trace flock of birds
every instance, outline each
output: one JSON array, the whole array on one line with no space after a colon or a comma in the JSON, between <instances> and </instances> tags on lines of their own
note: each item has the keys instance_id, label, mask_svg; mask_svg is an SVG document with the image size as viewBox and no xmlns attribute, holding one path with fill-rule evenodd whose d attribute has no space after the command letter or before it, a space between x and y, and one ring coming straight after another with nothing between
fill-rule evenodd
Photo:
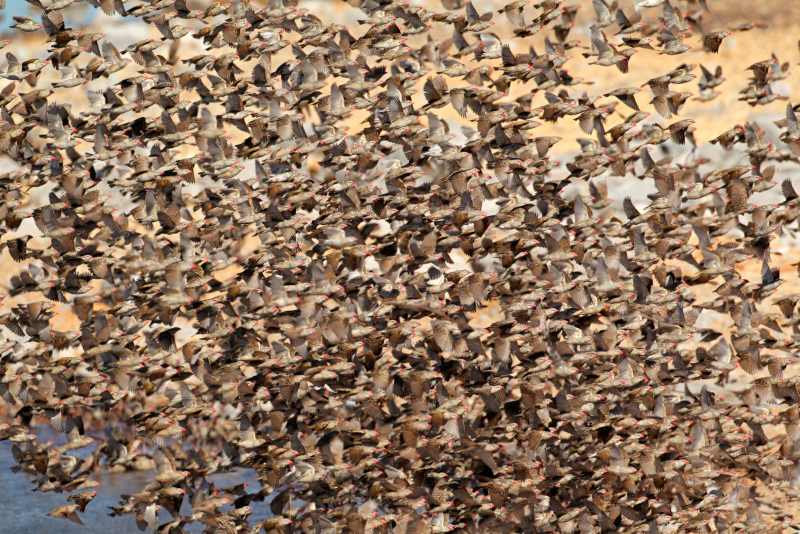
<instances>
[{"instance_id":1,"label":"flock of birds","mask_svg":"<svg viewBox=\"0 0 800 534\"><path fill-rule=\"evenodd\" d=\"M2 247L17 262L0 319L5 335L0 351L0 439L11 441L14 458L39 489L70 495L51 515L78 523L98 490L98 472L153 469L151 482L113 507L112 514L132 514L142 529L175 534L198 524L208 532L718 532L795 529L789 509L769 497L765 487L791 498L800 488L800 387L788 368L798 362L798 296L783 292L770 243L796 230L800 196L779 166L800 163L800 124L790 101L773 142L757 122L733 125L713 140L738 163L730 166L701 157L693 120L680 115L687 100L714 101L725 79L720 68L683 64L643 84L588 97L585 83L566 69L576 54L597 65L627 73L641 48L664 54L720 50L729 34L749 30L753 24L713 32L713 4L672 0L639 0L633 9L593 0L587 32L577 29L578 7L562 0L512 1L496 12L459 0L442 0L439 10L400 0L350 0L364 17L348 29L285 0L273 0L265 7L238 1L197 9L189 0L91 0L107 13L150 23L160 34L120 50L100 33L66 27L63 12L77 0L34 0L41 18L14 17L15 30L47 35L47 54L23 61L7 50L0 94L0 150L20 167L0 176ZM754 107L783 98L774 87L790 70L773 56L749 67L753 77L739 99ZM609 197L607 179L617 176L635 189L646 181L656 184L645 205L625 198L619 211ZM536 133L563 121L578 123L577 153L560 162L551 157L568 140ZM209 475L238 467L255 469L262 487L216 487ZM73 310L78 327L59 331L51 320L60 307ZM86 88L90 103L83 110L58 95L70 88ZM205 52L186 57L179 44L185 35L204 43ZM712 311L731 320L730 330L697 320ZM755 259L762 267L759 279L745 278L739 266ZM752 196L773 189L781 193L776 204L756 203ZM64 437L49 445L38 436L45 425ZM250 521L256 503L270 507L267 519ZM514 36L502 41L498 25L510 25ZM469 127L442 117L452 109Z\"/></svg>"}]
</instances>

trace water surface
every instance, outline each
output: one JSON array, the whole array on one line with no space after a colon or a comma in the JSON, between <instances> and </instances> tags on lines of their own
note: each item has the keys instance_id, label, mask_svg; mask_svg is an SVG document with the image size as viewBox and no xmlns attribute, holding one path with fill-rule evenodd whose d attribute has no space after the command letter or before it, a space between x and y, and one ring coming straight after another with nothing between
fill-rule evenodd
<instances>
[{"instance_id":1,"label":"water surface","mask_svg":"<svg viewBox=\"0 0 800 534\"><path fill-rule=\"evenodd\" d=\"M0 442L0 506L0 534L24 532L33 533L82 534L88 533L107 534L111 532L117 534L140 533L132 516L116 517L109 516L110 507L118 505L120 496L138 491L146 484L152 473L136 472L117 474L105 474L100 477L101 487L97 488L97 497L89 503L84 513L80 514L85 526L81 526L66 520L47 517L48 512L54 508L69 503L67 493L49 492L45 493L36 491L31 477L20 471L14 473L11 468L16 465L11 452L11 442Z\"/></svg>"}]
</instances>

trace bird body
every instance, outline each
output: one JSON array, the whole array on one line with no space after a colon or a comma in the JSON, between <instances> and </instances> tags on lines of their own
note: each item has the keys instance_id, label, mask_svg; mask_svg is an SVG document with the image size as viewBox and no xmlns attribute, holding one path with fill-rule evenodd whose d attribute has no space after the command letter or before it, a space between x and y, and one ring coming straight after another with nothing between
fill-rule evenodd
<instances>
[{"instance_id":1,"label":"bird body","mask_svg":"<svg viewBox=\"0 0 800 534\"><path fill-rule=\"evenodd\" d=\"M124 46L107 27L70 27L73 0L36 0L37 18L15 17L12 32L36 33L42 53L4 43L0 93L0 151L14 165L0 172L0 261L6 261L0 297L1 438L39 491L67 492L66 502L48 515L82 525L108 473L139 472L146 482L113 505L111 514L132 516L141 530L178 531L619 532L791 531L800 471L797 461L798 266L791 243L800 210L795 173L800 157L797 111L785 92L793 62L767 53L743 72L750 78L731 95L720 64L734 51L726 37L757 25L718 26L723 8L700 1L640 0L633 5L593 0L587 14L562 0L511 1L488 10L484 1L348 0L348 28L334 21L333 5L274 0L265 3L93 0L110 18L138 20L148 37ZM787 99L771 130L760 123L778 99Z\"/></svg>"}]
</instances>

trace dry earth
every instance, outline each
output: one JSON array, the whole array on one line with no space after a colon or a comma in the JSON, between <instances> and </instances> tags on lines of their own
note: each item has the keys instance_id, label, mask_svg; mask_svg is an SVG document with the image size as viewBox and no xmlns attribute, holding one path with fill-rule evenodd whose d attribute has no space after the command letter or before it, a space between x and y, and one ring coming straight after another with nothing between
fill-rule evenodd
<instances>
[{"instance_id":1,"label":"dry earth","mask_svg":"<svg viewBox=\"0 0 800 534\"><path fill-rule=\"evenodd\" d=\"M698 144L706 143L733 125L755 120L769 131L770 123L781 116L786 102L778 100L767 106L752 108L738 100L738 91L747 85L749 65L768 58L774 52L780 60L791 63L790 75L777 88L784 95L797 101L800 78L798 39L800 32L800 1L765 0L754 2L708 0L716 29L748 22L767 25L747 32L737 33L726 40L714 62L705 66L711 70L720 64L727 80L720 89L721 94L712 104L689 101L680 116L694 119ZM617 70L589 65L581 56L579 50L573 50L569 64L572 75L588 82L580 89L591 95L601 95L614 88L641 86L649 79L664 73L680 63L707 61L708 55L693 52L673 58L642 50L632 58L629 74L621 74ZM800 293L800 278L798 271L800 247L789 229L774 252L774 260L780 268L783 283L770 300L774 301L788 294ZM4 250L0 256L0 314L7 313L15 304L43 299L38 293L8 297L7 281L22 268ZM351 23L360 12L340 0L302 0L324 19L330 17L343 24ZM556 153L569 154L578 151L577 139L584 136L573 121L543 125L541 135L556 135L564 138L555 148ZM95 23L122 45L146 37L145 31L100 15ZM653 185L629 178L616 180L616 186L611 189L617 200L629 195L640 199ZM68 305L58 304L51 322L51 328L61 331L78 330L80 322ZM773 502L800 521L800 507L795 496L774 493L768 488L759 488L759 494L769 495ZM732 323L729 316L709 313L699 320L730 333ZM750 260L737 265L743 276L752 282L760 279L760 261ZM76 106L85 105L87 97L79 91L59 90L54 98L73 101ZM25 55L38 47L37 40L12 41L10 48ZM586 21L592 16L591 0L580 0L583 24L578 24L575 31L587 31ZM719 279L698 288L695 296L700 303L713 298L713 290ZM453 128L470 125L449 108L440 112ZM789 176L800 186L800 178L795 168L780 169L776 183ZM511 99L531 90L531 86L515 85L507 98ZM480 10L503 5L500 1L474 0ZM363 127L363 116L356 116L348 126L353 133ZM199 44L186 38L182 53L191 54ZM29 219L21 226L20 233L36 233L35 225ZM710 149L711 164L722 162L723 152ZM236 276L238 267L234 265L228 271L216 273L219 278ZM742 371L734 374L739 381L755 379ZM38 202L44 192L40 191L30 194L30 203ZM641 95L639 104L646 111L655 111ZM544 104L544 94L535 94L534 104ZM782 427L768 429L773 436L786 431ZM625 118L623 106L618 106L618 122ZM439 1L423 2L441 9ZM415 98L415 103L422 104L422 91ZM694 82L684 89L697 92ZM7 235L0 238L3 242L16 236ZM512 40L512 48L518 50L519 43ZM275 57L272 64L280 64L281 58ZM800 366L787 372L800 373ZM771 197L764 194L764 200L769 201ZM510 32L500 37L510 38ZM116 76L126 76L124 70ZM8 332L0 331L0 338Z\"/></svg>"},{"instance_id":2,"label":"dry earth","mask_svg":"<svg viewBox=\"0 0 800 534\"><path fill-rule=\"evenodd\" d=\"M781 117L786 102L780 100L754 109L738 100L738 91L746 85L748 77L747 67L775 53L781 61L788 61L793 65L788 77L778 87L782 94L791 98L800 84L800 68L795 68L799 60L798 41L800 34L800 2L765 0L753 4L731 1L709 0L715 27L733 26L747 21L767 26L733 35L725 41L715 62L705 66L712 69L721 64L726 80L720 89L721 94L712 104L688 101L680 116L694 119L698 144L706 143L733 125L755 120L769 131L772 121ZM699 62L709 56L699 53L687 53L676 58L641 49L633 58L629 74L621 74L617 70L589 65L578 51L572 51L569 67L572 74L588 83L580 88L591 96L598 96L618 87L636 87L682 63ZM787 231L786 238L775 252L784 282L778 295L800 292L796 263L800 262L800 249L794 246L795 238ZM360 12L341 0L304 0L300 2L324 18L330 18L341 24L352 23ZM577 151L577 139L585 136L573 121L563 120L556 123L547 123L540 127L541 135L556 135L563 138L553 151L567 155ZM123 45L148 36L147 32L131 24L122 24L115 18L99 15L95 21L112 39ZM641 198L653 185L629 178L609 180L619 182L611 190L617 201L626 196ZM60 331L78 328L78 321L67 305L59 306L53 320L53 327ZM0 258L0 298L5 292L5 284L21 267L13 262L4 250ZM72 102L78 108L88 102L83 91L65 89L56 91L55 99ZM471 125L448 107L439 112L454 128ZM24 55L39 45L34 38L23 41L12 41L10 48ZM760 275L760 263L750 261L740 265L741 272L754 279ZM17 233L0 237L4 241L22 233L38 233L32 220L27 220ZM35 295L23 295L15 298L3 298L1 310L5 310L22 300L41 298ZM581 19L585 22L592 17L591 0L581 0L574 3L581 5ZM516 84L509 93L509 100L532 90L532 85ZM183 54L190 55L200 46L199 42L184 37ZM474 0L479 9L501 6L500 0ZM358 132L364 125L362 116L353 118L348 125L352 132ZM796 169L788 168L775 182L788 176L800 184ZM721 150L709 149L710 165L724 157ZM34 204L44 199L46 190L30 194L30 202ZM654 112L654 108L641 95L638 99L643 110ZM438 1L425 0L415 2L428 4L435 8L441 7ZM509 33L500 37L510 39L514 49L519 43ZM618 106L618 120L624 120L625 107ZM534 96L537 105L545 102L541 92ZM586 30L586 24L579 23L575 31ZM423 97L421 90L415 98L420 105ZM686 90L696 91L696 84L688 84ZM279 56L272 61L277 65L283 59ZM117 76L123 78L127 75L123 69ZM235 276L233 271L219 276ZM772 198L768 195L763 195L765 202ZM291 54L287 47L282 53ZM4 161L6 167L14 162Z\"/></svg>"}]
</instances>

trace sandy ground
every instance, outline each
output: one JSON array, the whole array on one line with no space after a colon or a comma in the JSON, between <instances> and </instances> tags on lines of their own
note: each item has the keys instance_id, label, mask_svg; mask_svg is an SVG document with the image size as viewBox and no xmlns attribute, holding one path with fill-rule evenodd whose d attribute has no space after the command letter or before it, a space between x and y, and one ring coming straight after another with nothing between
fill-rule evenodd
<instances>
[{"instance_id":1,"label":"sandy ground","mask_svg":"<svg viewBox=\"0 0 800 534\"><path fill-rule=\"evenodd\" d=\"M738 101L738 92L747 85L749 65L768 58L774 52L781 61L788 61L791 66L788 77L776 86L777 91L788 97L793 97L800 81L798 42L800 26L800 1L763 0L755 3L735 1L707 0L713 13L707 16L709 29L720 29L747 22L768 24L766 28L736 33L724 42L718 55L705 65L710 70L722 65L726 81L719 89L721 95L712 103L689 101L683 109L680 118L694 118L698 143L706 143L735 124L756 120L769 131L771 121L780 118L786 103L782 100L756 109ZM633 57L629 74L621 74L615 69L589 65L581 56L578 49L570 53L569 71L588 83L578 89L592 96L600 96L618 87L640 87L649 79L667 72L679 64L708 61L707 54L691 53L678 56L663 56L643 49ZM774 254L774 262L780 269L784 282L770 300L774 301L785 295L800 292L800 279L797 266L800 261L800 247L790 234L779 242ZM0 315L19 303L42 299L41 295L31 294L8 297L7 281L25 266L15 263L4 249L0 257ZM540 135L556 135L563 138L553 152L566 155L577 151L577 139L585 136L572 121L563 120L558 123L542 125ZM324 18L329 17L342 24L350 24L361 13L339 0L305 0L304 4ZM113 19L101 16L96 22L120 47L148 36L148 29L135 25L121 25ZM56 304L50 326L57 331L77 331L81 324L68 304ZM641 198L651 187L629 177L611 192L618 200L627 195ZM760 276L760 262L751 259L737 266L745 278L756 281ZM38 47L36 39L29 39L12 41L11 48L23 58ZM454 127L474 127L474 122L465 121L448 107L437 112ZM592 14L591 0L572 2L583 6L583 17L575 32L587 31L587 17ZM86 97L79 92L61 91L57 96L80 104ZM718 328L731 328L730 318L719 316L704 319ZM728 163L730 156L715 148L705 149L714 161ZM533 90L530 85L516 84L507 98L513 98ZM643 110L655 112L649 102L650 94L646 88L638 99ZM715 283L696 289L699 300L710 298ZM474 0L480 10L500 6L503 2L486 0ZM348 125L353 133L363 127L363 117L356 116ZM776 178L776 183L787 177L800 181L795 171L787 170ZM617 118L620 123L630 110L619 104ZM778 504L790 499L788 495L770 494ZM800 509L787 505L787 510L800 520ZM683 85L682 90L697 92L697 83ZM511 40L512 48L522 52L521 40ZM533 104L543 104L545 95L537 93ZM193 53L195 44L186 42L185 53ZM436 1L427 3L438 9L441 5ZM687 44L697 47L697 40L689 40ZM739 380L753 379L740 373ZM414 102L421 103L421 90ZM772 433L781 433L784 429L776 428ZM510 32L500 36L510 39ZM277 56L272 64L280 64ZM661 120L665 126L672 121Z\"/></svg>"},{"instance_id":2,"label":"sandy ground","mask_svg":"<svg viewBox=\"0 0 800 534\"><path fill-rule=\"evenodd\" d=\"M688 100L679 117L668 120L660 119L649 102L650 92L644 88L637 99L642 110L651 112L664 126L679 118L694 118L698 144L704 144L735 124L755 120L773 134L772 121L781 117L786 102L780 100L755 109L737 100L739 90L745 87L749 77L748 66L776 54L781 61L788 61L792 66L786 79L776 85L776 90L787 97L800 83L800 68L796 68L798 60L798 38L800 27L800 2L766 0L749 5L733 1L709 0L710 14L706 15L708 29L720 29L748 22L766 24L766 28L736 33L725 40L714 62L704 64L710 70L722 65L726 81L719 89L720 96L711 103ZM708 54L692 52L678 56L666 56L642 49L632 58L630 72L623 74L612 68L589 65L578 50L572 50L568 67L570 72L588 83L577 88L591 96L601 96L618 87L641 87L649 79L665 73L681 63L697 63L708 60ZM100 14L95 22L117 45L123 47L149 35L147 28L137 24L121 24L118 18ZM322 17L343 24L352 24L362 13L342 0L302 0L302 4ZM558 135L563 140L553 148L553 153L567 155L578 150L577 138L586 137L572 120L562 120L557 123L545 123L536 131L541 135ZM777 249L785 281L781 293L800 291L794 265L800 251L788 240L787 249ZM617 181L610 193L618 199L630 195L639 200L652 189L650 184L629 178ZM79 324L68 306L57 306L53 327L60 330L78 329ZM6 292L3 287L19 268L5 251L0 256L0 297ZM19 39L19 34L12 34L11 49L23 57L37 46L37 40L28 34ZM590 0L581 0L573 3L581 6L579 21L574 32L586 31L593 14ZM476 123L462 118L449 107L436 111L454 127L474 127ZM59 90L55 98L68 100L78 107L86 103L86 97L80 90ZM715 147L702 147L710 158L727 163L730 156ZM532 84L514 84L507 98L512 99L533 90ZM480 11L503 6L501 0L474 0ZM500 27L500 38L509 39L513 49L521 51L522 41ZM200 44L184 37L183 54L194 54ZM363 128L363 117L357 116L349 120L348 126L353 133ZM3 298L2 310L19 301L37 297L24 295L13 299ZM618 104L616 115L620 123L631 110ZM741 265L743 271L758 276L760 265ZM680 89L697 93L696 82L682 85ZM544 103L544 93L534 94L534 105ZM438 1L421 0L434 9L442 9ZM632 14L631 1L621 3ZM794 178L795 172L778 177L776 183L787 176ZM46 197L43 190L32 201ZM35 232L30 220L24 227ZM421 91L414 98L422 104ZM698 46L696 41L688 40L688 45ZM282 60L280 56L273 59L274 65Z\"/></svg>"}]
</instances>

